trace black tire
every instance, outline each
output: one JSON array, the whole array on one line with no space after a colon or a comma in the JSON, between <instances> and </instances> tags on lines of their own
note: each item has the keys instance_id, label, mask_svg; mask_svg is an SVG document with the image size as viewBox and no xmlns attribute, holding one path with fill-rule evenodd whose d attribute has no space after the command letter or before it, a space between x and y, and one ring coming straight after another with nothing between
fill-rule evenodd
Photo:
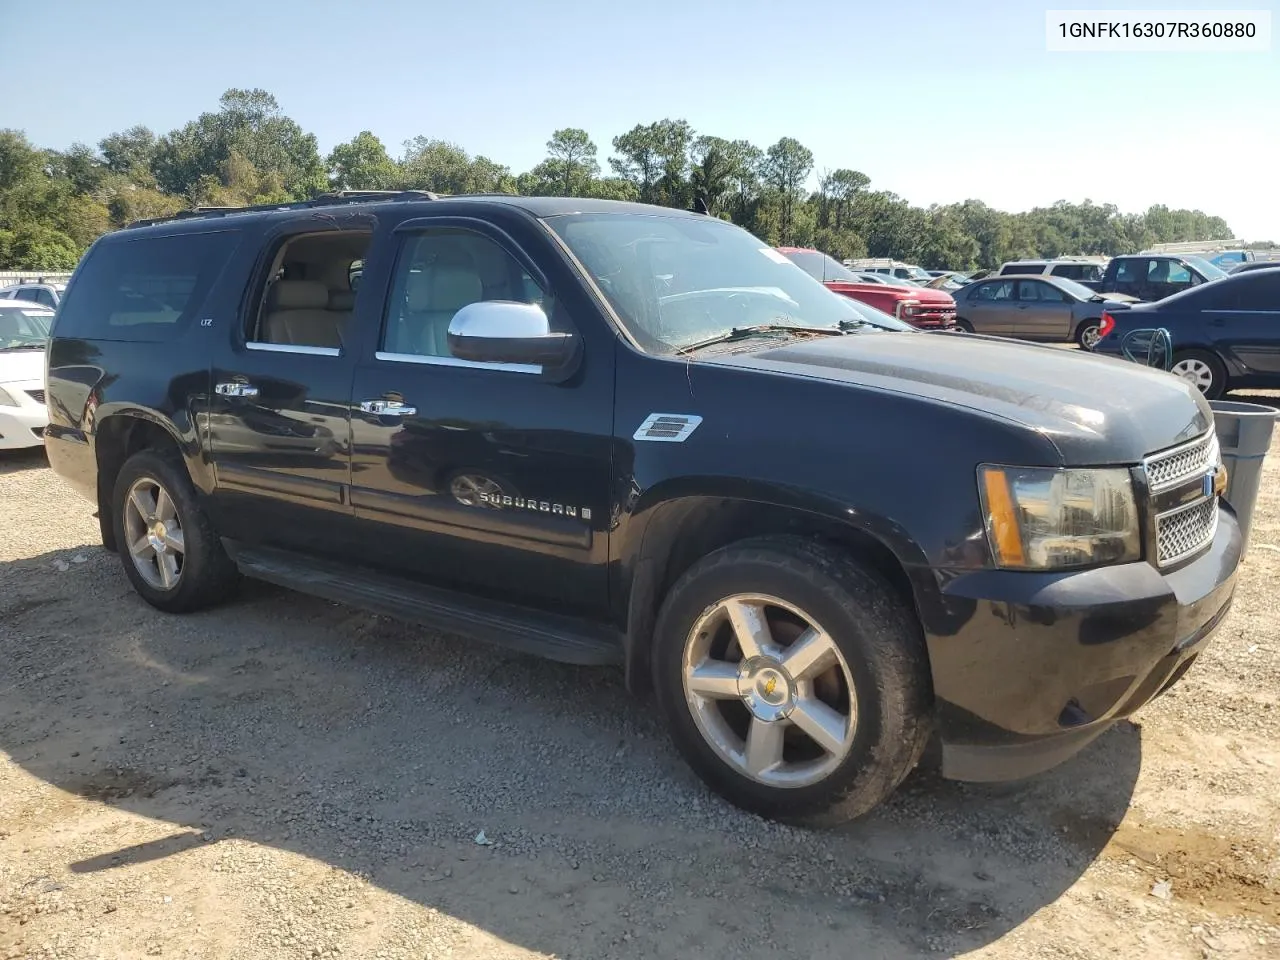
<instances>
[{"instance_id":1,"label":"black tire","mask_svg":"<svg viewBox=\"0 0 1280 960\"><path fill-rule=\"evenodd\" d=\"M971 323L964 319L958 318L955 322L957 330L967 333L973 333L974 329Z\"/></svg>"},{"instance_id":2,"label":"black tire","mask_svg":"<svg viewBox=\"0 0 1280 960\"><path fill-rule=\"evenodd\" d=\"M1092 335L1096 346L1096 337L1101 327L1101 319L1086 319L1080 323L1076 330L1074 339L1078 347L1083 350L1090 351L1094 348L1087 342Z\"/></svg>"},{"instance_id":3,"label":"black tire","mask_svg":"<svg viewBox=\"0 0 1280 960\"><path fill-rule=\"evenodd\" d=\"M1228 375L1224 364L1217 355L1209 351L1193 349L1175 352L1170 366L1176 368L1179 363L1198 361L1206 367L1211 375L1211 379L1208 385L1198 385L1207 400L1217 400L1228 390Z\"/></svg>"},{"instance_id":4,"label":"black tire","mask_svg":"<svg viewBox=\"0 0 1280 960\"><path fill-rule=\"evenodd\" d=\"M138 452L127 460L117 477L113 494L113 518L117 547L126 575L139 595L155 608L171 613L192 612L224 601L234 593L240 579L237 568L226 552L210 520L199 504L187 470L177 455L149 449ZM126 526L126 502L135 483L143 479L151 480L164 490L172 501L183 534L184 548L177 583L168 589L158 588L144 578L131 554Z\"/></svg>"},{"instance_id":5,"label":"black tire","mask_svg":"<svg viewBox=\"0 0 1280 960\"><path fill-rule=\"evenodd\" d=\"M766 817L794 823L821 825L847 821L867 813L887 798L918 763L933 731L932 688L924 639L915 614L882 576L857 564L839 550L810 540L787 536L752 539L724 547L701 559L678 580L665 599L656 624L652 662L656 695L676 747L706 784L734 805ZM803 786L779 787L757 782L725 761L703 735L686 700L682 662L687 637L703 613L725 598L742 593L761 593L792 604L821 624L847 662L857 700L857 722L848 754L823 779Z\"/></svg>"}]
</instances>

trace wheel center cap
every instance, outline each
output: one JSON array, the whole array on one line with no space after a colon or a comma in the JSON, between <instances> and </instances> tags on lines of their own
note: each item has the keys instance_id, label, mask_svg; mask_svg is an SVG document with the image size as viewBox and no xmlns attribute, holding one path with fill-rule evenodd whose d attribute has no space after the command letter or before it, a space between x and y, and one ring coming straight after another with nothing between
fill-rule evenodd
<instances>
[{"instance_id":1,"label":"wheel center cap","mask_svg":"<svg viewBox=\"0 0 1280 960\"><path fill-rule=\"evenodd\" d=\"M151 525L149 532L149 538L154 546L159 547L163 545L167 534L167 529L162 521L157 521Z\"/></svg>"},{"instance_id":2,"label":"wheel center cap","mask_svg":"<svg viewBox=\"0 0 1280 960\"><path fill-rule=\"evenodd\" d=\"M738 692L747 707L757 719L769 721L785 718L792 710L794 705L794 684L790 677L777 661L767 657L758 657L744 663L739 671Z\"/></svg>"}]
</instances>

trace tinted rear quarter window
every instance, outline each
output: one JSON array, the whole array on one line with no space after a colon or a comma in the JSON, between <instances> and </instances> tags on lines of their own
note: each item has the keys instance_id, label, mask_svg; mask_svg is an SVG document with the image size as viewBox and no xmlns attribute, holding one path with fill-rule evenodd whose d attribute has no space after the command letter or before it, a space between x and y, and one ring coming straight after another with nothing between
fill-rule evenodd
<instances>
[{"instance_id":1,"label":"tinted rear quarter window","mask_svg":"<svg viewBox=\"0 0 1280 960\"><path fill-rule=\"evenodd\" d=\"M233 230L126 239L116 236L96 245L86 257L63 299L55 330L55 336L102 340L152 342L171 340L188 327L204 303L213 284L224 269L236 245L239 234Z\"/></svg>"}]
</instances>

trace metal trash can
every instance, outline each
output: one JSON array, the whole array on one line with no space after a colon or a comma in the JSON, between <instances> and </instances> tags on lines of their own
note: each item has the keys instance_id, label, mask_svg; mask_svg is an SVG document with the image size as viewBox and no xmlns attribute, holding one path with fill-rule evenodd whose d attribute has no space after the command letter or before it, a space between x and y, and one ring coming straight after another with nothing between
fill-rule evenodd
<instances>
[{"instance_id":1,"label":"metal trash can","mask_svg":"<svg viewBox=\"0 0 1280 960\"><path fill-rule=\"evenodd\" d=\"M1278 411L1270 406L1235 401L1215 400L1208 402L1215 416L1215 427L1228 476L1223 498L1234 510L1238 518L1243 540L1242 554L1247 549L1252 515L1259 490L1264 458L1269 449Z\"/></svg>"}]
</instances>

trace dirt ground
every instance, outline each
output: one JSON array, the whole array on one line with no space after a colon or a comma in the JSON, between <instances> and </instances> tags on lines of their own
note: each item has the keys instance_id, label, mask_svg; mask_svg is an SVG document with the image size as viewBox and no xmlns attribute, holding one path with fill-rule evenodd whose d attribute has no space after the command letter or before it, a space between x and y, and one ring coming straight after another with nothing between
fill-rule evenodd
<instances>
[{"instance_id":1,"label":"dirt ground","mask_svg":"<svg viewBox=\"0 0 1280 960\"><path fill-rule=\"evenodd\" d=\"M529 660L264 586L250 585L232 605L188 618L162 615L135 597L115 559L98 548L92 510L49 472L41 453L0 458L0 958L458 958L893 958L947 955L990 959L1280 957L1280 438L1271 451L1250 552L1228 622L1180 686L1059 769L1026 783L986 788L950 784L922 768L881 812L837 830L807 831L773 825L731 809L703 789L667 743L650 703L627 697L618 674Z\"/></svg>"}]
</instances>

